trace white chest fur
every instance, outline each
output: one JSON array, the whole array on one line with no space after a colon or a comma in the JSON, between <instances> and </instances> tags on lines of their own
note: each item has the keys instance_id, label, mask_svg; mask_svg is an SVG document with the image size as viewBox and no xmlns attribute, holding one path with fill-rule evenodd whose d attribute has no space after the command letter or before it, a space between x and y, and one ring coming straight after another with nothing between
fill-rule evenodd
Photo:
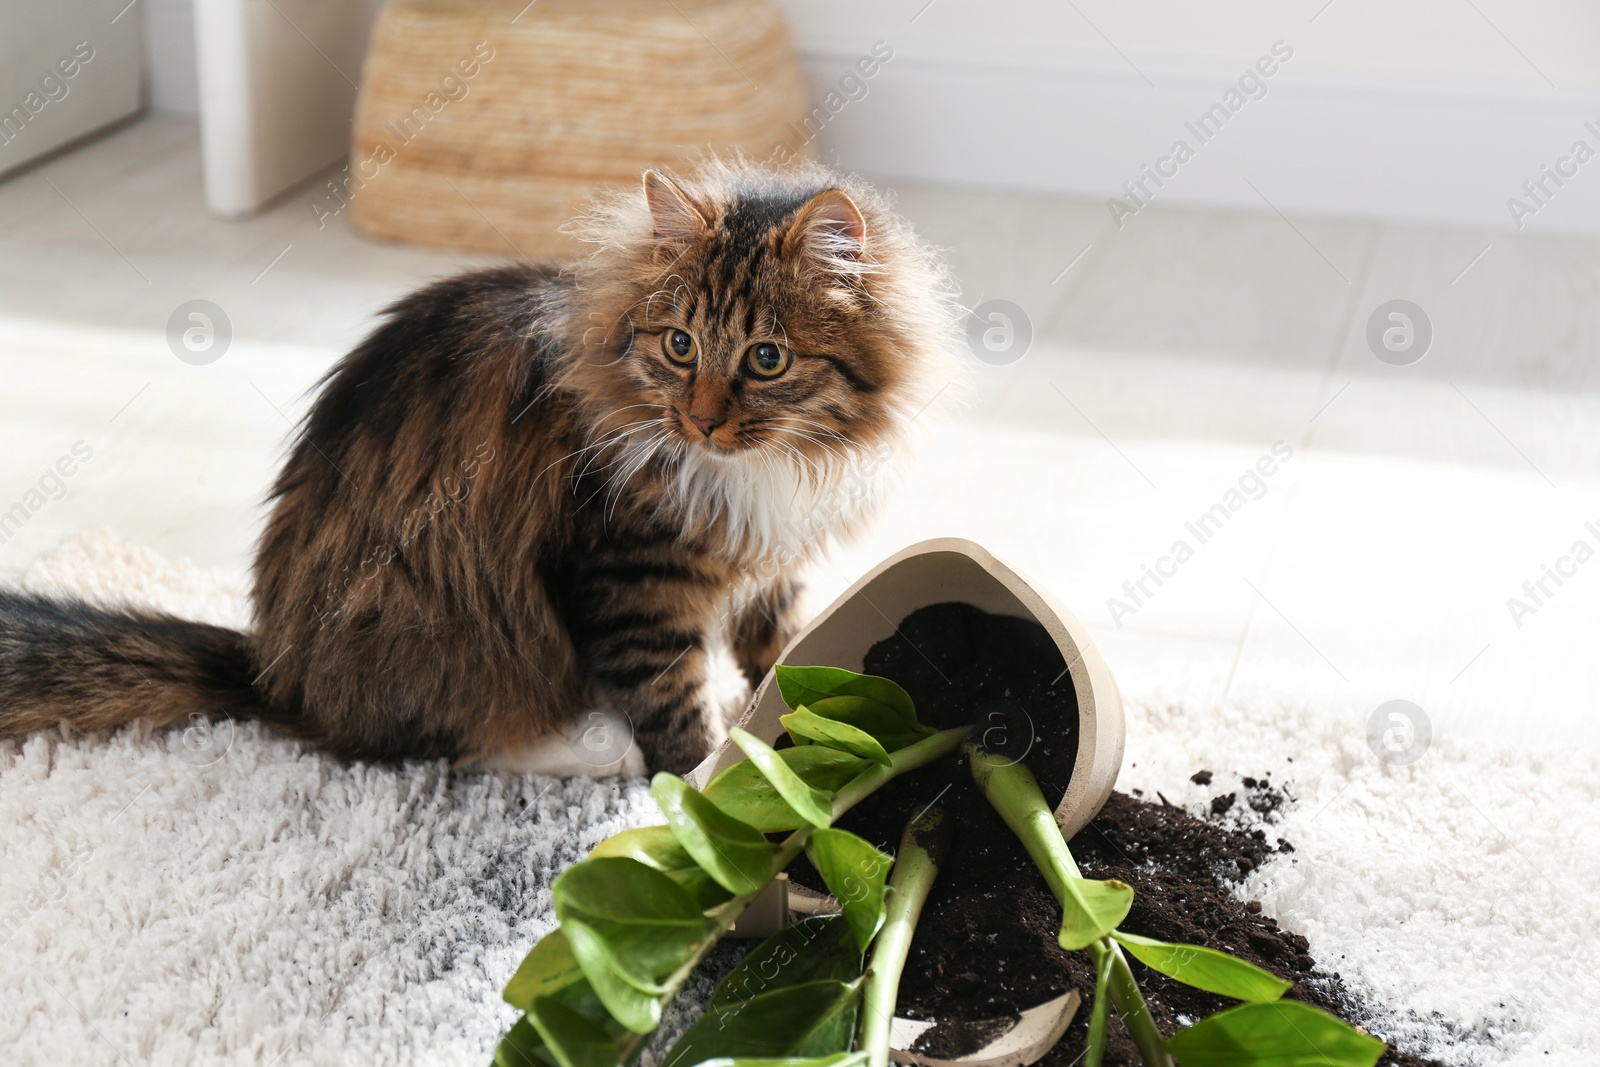
<instances>
[{"instance_id":1,"label":"white chest fur","mask_svg":"<svg viewBox=\"0 0 1600 1067\"><path fill-rule=\"evenodd\" d=\"M835 537L848 535L862 523L881 495L893 464L894 452L886 445L874 450L857 450L824 460L805 461L751 450L724 456L698 448L682 457L672 474L671 497L687 527L721 523L734 553L747 559L770 562L782 567L810 558Z\"/></svg>"}]
</instances>

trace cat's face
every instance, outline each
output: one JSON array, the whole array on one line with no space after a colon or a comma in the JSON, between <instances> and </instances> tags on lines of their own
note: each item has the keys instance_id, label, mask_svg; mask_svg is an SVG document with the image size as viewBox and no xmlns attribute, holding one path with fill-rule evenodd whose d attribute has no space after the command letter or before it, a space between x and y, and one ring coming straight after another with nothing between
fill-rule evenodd
<instances>
[{"instance_id":1,"label":"cat's face","mask_svg":"<svg viewBox=\"0 0 1600 1067\"><path fill-rule=\"evenodd\" d=\"M805 198L783 193L739 196L722 203L697 202L653 172L645 179L656 243L650 287L627 313L630 341L617 365L641 405L639 416L654 415L675 452L727 457L758 450L773 460L818 465L876 443L890 428L892 409L912 361L878 321L860 270L872 238L860 210L844 192L827 189Z\"/></svg>"}]
</instances>

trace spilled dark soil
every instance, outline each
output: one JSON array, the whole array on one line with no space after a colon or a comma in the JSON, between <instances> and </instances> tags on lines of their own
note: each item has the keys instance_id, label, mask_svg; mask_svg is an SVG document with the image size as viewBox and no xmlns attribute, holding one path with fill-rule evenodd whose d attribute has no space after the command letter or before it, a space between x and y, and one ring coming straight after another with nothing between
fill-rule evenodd
<instances>
[{"instance_id":1,"label":"spilled dark soil","mask_svg":"<svg viewBox=\"0 0 1600 1067\"><path fill-rule=\"evenodd\" d=\"M1055 942L1060 915L1056 902L1019 842L973 786L964 760L950 759L903 777L847 814L838 824L892 853L909 818L934 802L944 808L956 831L922 917L902 981L899 1012L911 1018L980 1020L1009 1016L1074 989L1088 1002L1095 981L1087 953L1065 953ZM1290 797L1264 777L1214 798L1208 819L1164 802L1115 793L1098 816L1071 840L1071 849L1087 878L1116 878L1135 887L1135 902L1123 928L1146 936L1222 949L1295 983L1291 996L1348 1019L1359 1012L1338 976L1315 961L1303 936L1281 929L1257 902L1238 899L1233 888L1250 872L1293 846L1261 829L1241 829L1233 808L1246 806L1268 820ZM897 634L875 645L864 662L866 671L896 680L913 696L921 720L941 729L976 721L991 746L1023 757L1050 799L1063 795L1077 752L1077 702L1067 665L1043 628L1030 621L985 613L968 605L950 603L927 607L904 619ZM1236 1003L1177 983L1134 962L1133 966L1159 1028L1167 1034ZM1088 1020L1085 1008L1042 1065L1068 1067L1081 1055ZM1141 1062L1125 1030L1115 1023L1104 1064L1135 1067ZM821 889L821 879L802 857L789 872L795 883ZM1406 1067L1431 1067L1432 1062L1391 1049L1380 1063ZM933 1033L921 1051L946 1057L964 1052ZM1001 697L1024 714L1000 715L991 701ZM1193 780L1208 786L1211 772L1201 770Z\"/></svg>"}]
</instances>

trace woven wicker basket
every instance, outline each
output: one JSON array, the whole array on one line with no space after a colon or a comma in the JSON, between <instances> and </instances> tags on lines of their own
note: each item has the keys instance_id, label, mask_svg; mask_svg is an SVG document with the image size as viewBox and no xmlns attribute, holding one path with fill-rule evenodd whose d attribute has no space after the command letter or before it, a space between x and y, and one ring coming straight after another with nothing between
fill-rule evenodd
<instances>
[{"instance_id":1,"label":"woven wicker basket","mask_svg":"<svg viewBox=\"0 0 1600 1067\"><path fill-rule=\"evenodd\" d=\"M357 226L368 234L406 241L507 253L537 259L572 257L582 248L557 230L598 189L635 186L646 166L682 167L709 151L738 150L757 159L806 157L804 82L781 13L771 0L480 0L398 0L384 9L375 28L357 107L350 172L350 211Z\"/></svg>"}]
</instances>

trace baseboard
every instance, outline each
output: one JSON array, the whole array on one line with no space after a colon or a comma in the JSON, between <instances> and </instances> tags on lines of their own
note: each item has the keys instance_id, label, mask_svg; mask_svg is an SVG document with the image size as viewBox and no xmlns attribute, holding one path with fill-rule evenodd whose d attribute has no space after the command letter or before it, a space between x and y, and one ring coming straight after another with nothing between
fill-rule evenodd
<instances>
[{"instance_id":1,"label":"baseboard","mask_svg":"<svg viewBox=\"0 0 1600 1067\"><path fill-rule=\"evenodd\" d=\"M1140 59L1139 69L1032 54L1005 58L900 50L869 79L849 83L854 100L838 84L866 50L801 42L814 99L829 113L816 138L822 158L878 179L908 179L1025 189L1122 201L1123 222L1144 203L1193 203L1293 213L1359 216L1510 231L1600 233L1600 95L1518 86L1492 88L1432 81L1380 81L1352 72L1308 70L1287 59L1265 83L1265 95L1248 100L1201 144L1192 123L1244 75L1247 63L1195 70ZM1181 139L1194 153L1158 186L1146 175ZM1596 155L1582 164L1560 162L1580 140ZM1546 167L1577 171L1556 185ZM1526 207L1515 219L1508 201L1515 196ZM1545 190L1528 194L1523 183L1543 180ZM1144 177L1143 191L1123 187Z\"/></svg>"}]
</instances>

